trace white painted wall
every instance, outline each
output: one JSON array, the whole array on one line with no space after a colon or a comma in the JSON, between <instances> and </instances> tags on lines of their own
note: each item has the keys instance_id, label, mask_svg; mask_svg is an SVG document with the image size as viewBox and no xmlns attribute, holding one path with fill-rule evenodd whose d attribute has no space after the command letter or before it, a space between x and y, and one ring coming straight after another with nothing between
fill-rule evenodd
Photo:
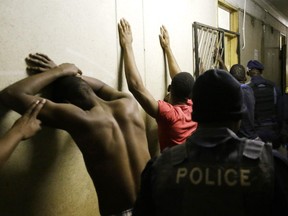
<instances>
[{"instance_id":1,"label":"white painted wall","mask_svg":"<svg viewBox=\"0 0 288 216\"><path fill-rule=\"evenodd\" d=\"M217 27L217 0L81 0L31 0L27 1L19 0L1 0L0 9L0 76L0 89L27 76L24 59L29 53L39 52L46 53L58 63L68 62L75 63L87 75L96 77L115 87L122 86L123 90L128 91L123 71L120 67L120 50L117 26L119 20L123 17L129 21L132 27L134 40L133 44L138 67L147 87L157 99L162 99L170 79L165 71L163 54L159 41L160 25L165 25L168 29L170 35L172 48L180 66L183 71L194 72L194 59L193 54L192 25L195 21L212 26ZM0 214L6 216L20 215L35 216L43 215L52 216L94 215L98 212L97 199L93 186L85 168L82 157L78 149L66 132L45 128L32 139L24 142L18 147L6 165L0 172ZM13 112L9 112L0 105L0 131L2 135L19 116ZM153 132L156 126L154 121L149 121L148 130ZM119 73L123 79L119 85L118 81Z\"/></svg>"},{"instance_id":2,"label":"white painted wall","mask_svg":"<svg viewBox=\"0 0 288 216\"><path fill-rule=\"evenodd\" d=\"M123 72L120 67L120 48L118 40L117 22L123 17L129 21L132 26L134 40L133 44L138 67L148 89L152 92L156 99L162 99L166 89L165 81L170 82L169 76L165 75L163 54L159 41L160 26L164 24L168 29L171 37L171 44L182 70L193 72L192 23L196 21L216 26L216 0L203 0L200 5L197 0L113 0L65 0L61 1L55 0L32 0L28 1L16 0L2 0L0 7L0 72L1 76L0 89L27 76L24 59L29 53L41 52L47 54L58 63L68 62L75 63L87 75L96 77L115 87L123 85L123 90L128 91L125 78L122 73L122 83L118 85L118 74ZM98 212L97 199L93 186L85 168L81 153L66 132L45 128L32 139L24 142L19 146L0 173L0 209L1 215L45 215L49 216L70 215L93 215ZM1 107L0 113L2 117L0 124L2 135L20 115L13 112L7 112L6 108ZM156 127L154 121L151 121L152 127Z\"/></svg>"}]
</instances>

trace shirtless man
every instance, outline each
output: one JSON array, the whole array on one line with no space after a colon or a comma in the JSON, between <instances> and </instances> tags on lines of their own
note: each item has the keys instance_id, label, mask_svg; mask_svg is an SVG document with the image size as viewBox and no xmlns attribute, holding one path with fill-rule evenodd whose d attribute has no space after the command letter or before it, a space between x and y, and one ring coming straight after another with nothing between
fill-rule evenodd
<instances>
[{"instance_id":1,"label":"shirtless man","mask_svg":"<svg viewBox=\"0 0 288 216\"><path fill-rule=\"evenodd\" d=\"M82 73L75 65L66 63L58 66L47 56L42 54L30 54L26 60L29 66L28 69L33 69L40 72L23 79L9 86L1 92L0 97L6 106L22 114L33 101L42 99L38 94L44 88L53 83L53 91L59 96L65 97L65 103L56 103L51 100L47 99L45 105L39 113L39 118L45 125L65 130L70 134L82 153L88 173L93 181L98 197L100 211L101 215L122 215L124 211L127 214L133 206L140 184L140 176L143 169L150 157L149 155L144 123L138 109L138 105L132 96L126 93L118 91L99 80L91 77L82 76Z\"/></svg>"}]
</instances>

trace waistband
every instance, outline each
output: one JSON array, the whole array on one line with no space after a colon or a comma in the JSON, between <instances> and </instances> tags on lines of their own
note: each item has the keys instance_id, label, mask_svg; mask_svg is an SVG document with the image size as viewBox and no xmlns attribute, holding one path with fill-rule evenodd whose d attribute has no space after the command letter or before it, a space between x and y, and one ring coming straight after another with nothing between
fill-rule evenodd
<instances>
[{"instance_id":1,"label":"waistband","mask_svg":"<svg viewBox=\"0 0 288 216\"><path fill-rule=\"evenodd\" d=\"M132 216L132 209L128 209L128 210L123 211L120 213L109 215L110 216Z\"/></svg>"}]
</instances>

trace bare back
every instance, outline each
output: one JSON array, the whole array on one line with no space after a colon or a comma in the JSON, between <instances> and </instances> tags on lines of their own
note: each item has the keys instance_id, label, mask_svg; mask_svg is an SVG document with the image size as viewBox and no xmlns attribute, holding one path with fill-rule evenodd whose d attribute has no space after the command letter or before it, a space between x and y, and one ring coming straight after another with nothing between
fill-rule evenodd
<instances>
[{"instance_id":1,"label":"bare back","mask_svg":"<svg viewBox=\"0 0 288 216\"><path fill-rule=\"evenodd\" d=\"M81 111L81 118L76 118L74 124L70 117L68 122L60 127L65 130L71 135L81 151L82 152L86 167L92 179L97 192L99 203L100 211L102 215L114 214L132 208L135 201L140 185L140 180L141 174L147 162L150 158L145 130L144 122L138 109L138 105L132 97L124 97L111 101L106 101L99 99L96 105L89 111ZM75 108L72 112L76 115L77 110L81 110L73 105L69 106Z\"/></svg>"}]
</instances>

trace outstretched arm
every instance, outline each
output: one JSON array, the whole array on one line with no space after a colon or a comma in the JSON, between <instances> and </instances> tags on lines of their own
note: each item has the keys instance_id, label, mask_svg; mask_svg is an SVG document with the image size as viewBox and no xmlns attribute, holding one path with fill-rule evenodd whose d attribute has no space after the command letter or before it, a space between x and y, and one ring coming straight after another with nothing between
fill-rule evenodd
<instances>
[{"instance_id":1,"label":"outstretched arm","mask_svg":"<svg viewBox=\"0 0 288 216\"><path fill-rule=\"evenodd\" d=\"M151 116L155 118L157 114L158 110L158 102L154 98L150 92L145 87L137 67L134 55L132 44L132 34L131 29L129 23L125 19L121 19L119 24L118 24L120 44L123 50L124 57L125 73L128 86L129 89L145 111Z\"/></svg>"},{"instance_id":2,"label":"outstretched arm","mask_svg":"<svg viewBox=\"0 0 288 216\"><path fill-rule=\"evenodd\" d=\"M41 125L41 121L38 120L37 117L38 114L44 105L46 101L44 100L36 100L38 101L34 102L24 114L24 115L17 120L15 122L11 128L0 138L0 168L1 168L11 155L20 142L21 141L29 138L36 134L41 128L40 123Z\"/></svg>"},{"instance_id":3,"label":"outstretched arm","mask_svg":"<svg viewBox=\"0 0 288 216\"><path fill-rule=\"evenodd\" d=\"M170 76L172 80L173 78L177 73L181 72L181 70L171 49L170 44L170 40L168 32L165 26L161 26L160 29L160 36L159 34L160 43L167 58L169 70Z\"/></svg>"}]
</instances>

